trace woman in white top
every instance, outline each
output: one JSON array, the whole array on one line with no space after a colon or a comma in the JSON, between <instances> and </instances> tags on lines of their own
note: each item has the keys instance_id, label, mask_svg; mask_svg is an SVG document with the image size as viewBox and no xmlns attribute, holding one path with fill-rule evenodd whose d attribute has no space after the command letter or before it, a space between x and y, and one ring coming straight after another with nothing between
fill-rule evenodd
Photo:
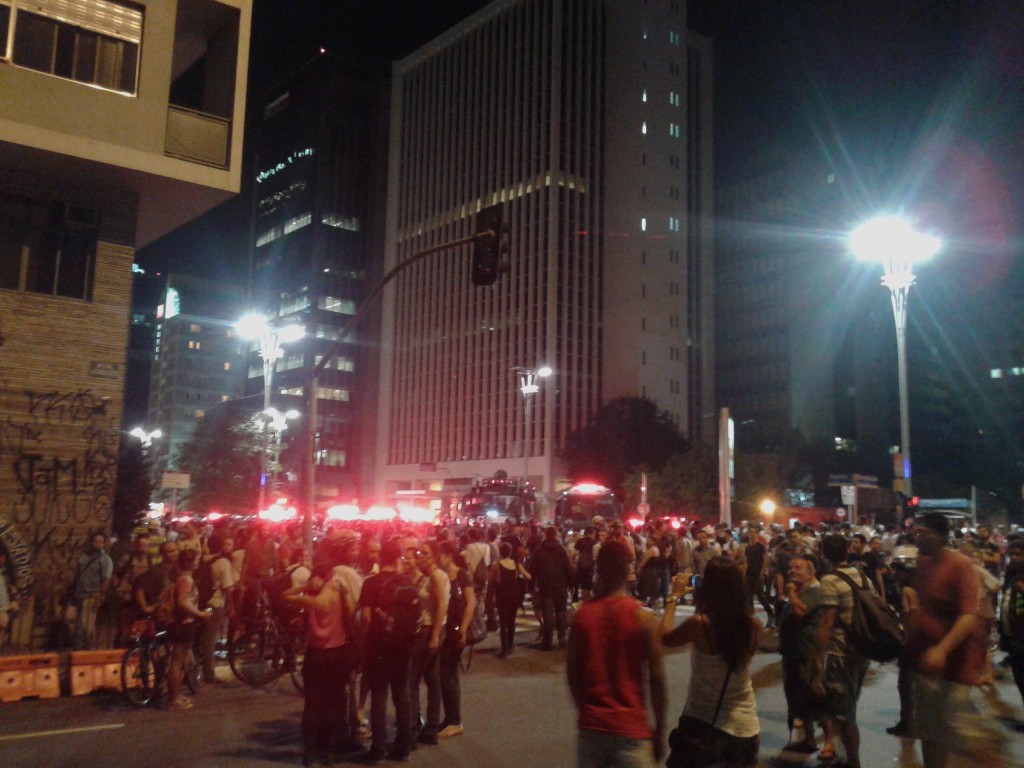
<instances>
[{"instance_id":1,"label":"woman in white top","mask_svg":"<svg viewBox=\"0 0 1024 768\"><path fill-rule=\"evenodd\" d=\"M671 768L696 768L707 765L747 768L757 766L760 730L750 672L750 661L756 650L761 624L753 615L750 599L746 594L742 570L730 557L718 556L707 563L702 584L695 594L697 613L676 627L673 619L677 600L691 591L689 571L678 575L672 580L672 590L661 626L663 646L671 647L692 644L690 683L686 703L677 728L670 734L669 745L672 749L667 765Z\"/></svg>"}]
</instances>

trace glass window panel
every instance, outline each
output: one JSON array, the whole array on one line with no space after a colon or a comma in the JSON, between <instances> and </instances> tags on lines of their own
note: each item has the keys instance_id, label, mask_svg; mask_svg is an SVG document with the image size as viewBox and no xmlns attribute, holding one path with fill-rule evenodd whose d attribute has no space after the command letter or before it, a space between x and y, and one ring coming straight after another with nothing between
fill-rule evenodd
<instances>
[{"instance_id":1,"label":"glass window panel","mask_svg":"<svg viewBox=\"0 0 1024 768\"><path fill-rule=\"evenodd\" d=\"M28 68L46 72L52 71L57 28L57 22L36 15L22 11L18 13L13 55L15 63Z\"/></svg>"}]
</instances>

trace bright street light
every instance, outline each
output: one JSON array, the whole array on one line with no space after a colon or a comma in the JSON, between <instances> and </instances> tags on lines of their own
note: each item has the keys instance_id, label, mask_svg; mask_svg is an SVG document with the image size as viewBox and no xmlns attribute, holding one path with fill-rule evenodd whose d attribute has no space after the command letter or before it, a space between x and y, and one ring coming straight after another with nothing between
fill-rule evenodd
<instances>
[{"instance_id":1,"label":"bright street light","mask_svg":"<svg viewBox=\"0 0 1024 768\"><path fill-rule=\"evenodd\" d=\"M271 409L271 396L276 363L284 354L282 344L300 339L306 334L302 325L291 324L278 328L271 325L264 316L257 314L243 316L236 324L236 328L243 339L259 340L259 349L264 369L264 404L263 413L272 419ZM266 497L268 455L270 451L269 436L270 421L266 419L263 423L263 442L261 456L261 474L258 506L260 512L264 509ZM280 439L280 430L278 430L278 442Z\"/></svg>"},{"instance_id":2,"label":"bright street light","mask_svg":"<svg viewBox=\"0 0 1024 768\"><path fill-rule=\"evenodd\" d=\"M941 241L933 236L917 232L907 220L897 216L880 216L861 225L852 231L849 237L849 246L856 259L881 263L884 272L881 282L890 292L896 330L901 436L901 450L903 461L903 494L907 497L912 496L912 480L906 345L906 327L907 295L915 280L913 265L931 258L941 249Z\"/></svg>"},{"instance_id":3,"label":"bright street light","mask_svg":"<svg viewBox=\"0 0 1024 768\"><path fill-rule=\"evenodd\" d=\"M553 374L553 369L545 364L536 369L533 369L517 366L512 369L519 377L519 388L523 397L524 409L524 426L522 442L522 453L524 465L521 487L524 491L527 482L529 457L528 450L528 440L531 424L531 416L532 396L539 392L539 385L538 380L549 377Z\"/></svg>"},{"instance_id":4,"label":"bright street light","mask_svg":"<svg viewBox=\"0 0 1024 768\"><path fill-rule=\"evenodd\" d=\"M776 509L776 505L774 501L770 499L764 499L759 506L760 511L770 518L774 513Z\"/></svg>"},{"instance_id":5,"label":"bright street light","mask_svg":"<svg viewBox=\"0 0 1024 768\"><path fill-rule=\"evenodd\" d=\"M136 427L129 432L129 434L139 439L143 448L147 448L151 446L154 439L158 439L162 437L162 432L159 428L148 432L141 427Z\"/></svg>"}]
</instances>

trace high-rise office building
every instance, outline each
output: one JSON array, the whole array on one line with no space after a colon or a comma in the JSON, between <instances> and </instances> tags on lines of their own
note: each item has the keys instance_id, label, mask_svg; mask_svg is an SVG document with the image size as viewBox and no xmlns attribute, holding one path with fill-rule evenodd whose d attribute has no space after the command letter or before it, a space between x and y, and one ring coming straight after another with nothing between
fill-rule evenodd
<instances>
[{"instance_id":1,"label":"high-rise office building","mask_svg":"<svg viewBox=\"0 0 1024 768\"><path fill-rule=\"evenodd\" d=\"M242 396L246 374L245 353L246 346L235 326L245 307L245 293L243 287L189 276L170 274L163 280L163 290L156 308L156 328L153 350L147 429L160 429L162 435L149 449L157 478L162 470L177 470L176 459L181 448L192 436L198 422L215 406ZM253 400L253 415L262 411L262 399Z\"/></svg>"},{"instance_id":2,"label":"high-rise office building","mask_svg":"<svg viewBox=\"0 0 1024 768\"><path fill-rule=\"evenodd\" d=\"M378 493L385 495L458 483L504 471L550 493L568 481L558 456L568 434L584 426L602 403L618 396L646 396L670 413L687 436L714 439L711 190L711 43L686 31L685 3L674 0L498 0L393 66L386 264L390 269L419 251L471 235L480 209L502 203L510 231L509 271L490 288L472 286L470 246L423 259L401 274L385 295L377 463ZM521 393L518 369L535 370L546 364L554 370L533 395Z\"/></svg>"},{"instance_id":3,"label":"high-rise office building","mask_svg":"<svg viewBox=\"0 0 1024 768\"><path fill-rule=\"evenodd\" d=\"M47 621L75 571L75 562L95 529L110 529L119 445L134 251L238 192L252 0L34 0L30 3L0 0L0 289L0 537L22 585L32 582L32 599L24 608L14 635L16 644L28 646Z\"/></svg>"},{"instance_id":4,"label":"high-rise office building","mask_svg":"<svg viewBox=\"0 0 1024 768\"><path fill-rule=\"evenodd\" d=\"M383 208L387 145L387 80L384 74L345 63L323 53L284 78L263 97L262 121L255 130L258 149L255 185L254 244L251 275L254 310L263 312L272 326L303 325L306 337L287 344L273 374L271 402L280 410L295 408L305 412L303 396L311 369L334 344L360 306L368 283L372 286L380 273L383 233ZM377 320L372 316L321 373L318 384L316 466L318 502L357 496L367 484L364 475L372 464L363 460L372 450L376 384L376 348L359 340L374 335ZM255 342L250 348L248 394L263 392L264 368ZM296 428L287 435L294 439L305 431ZM306 468L292 467L298 475Z\"/></svg>"}]
</instances>

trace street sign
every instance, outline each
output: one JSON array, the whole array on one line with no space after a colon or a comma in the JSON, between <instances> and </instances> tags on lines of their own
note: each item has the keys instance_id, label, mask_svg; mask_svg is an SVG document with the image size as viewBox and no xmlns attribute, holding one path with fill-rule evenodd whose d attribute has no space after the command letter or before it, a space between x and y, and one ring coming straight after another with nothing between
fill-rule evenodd
<instances>
[{"instance_id":1,"label":"street sign","mask_svg":"<svg viewBox=\"0 0 1024 768\"><path fill-rule=\"evenodd\" d=\"M852 485L842 485L841 490L842 504L850 506L856 504L856 486Z\"/></svg>"},{"instance_id":2,"label":"street sign","mask_svg":"<svg viewBox=\"0 0 1024 768\"><path fill-rule=\"evenodd\" d=\"M184 490L190 488L190 474L186 473L170 472L162 472L161 488L168 489Z\"/></svg>"}]
</instances>

